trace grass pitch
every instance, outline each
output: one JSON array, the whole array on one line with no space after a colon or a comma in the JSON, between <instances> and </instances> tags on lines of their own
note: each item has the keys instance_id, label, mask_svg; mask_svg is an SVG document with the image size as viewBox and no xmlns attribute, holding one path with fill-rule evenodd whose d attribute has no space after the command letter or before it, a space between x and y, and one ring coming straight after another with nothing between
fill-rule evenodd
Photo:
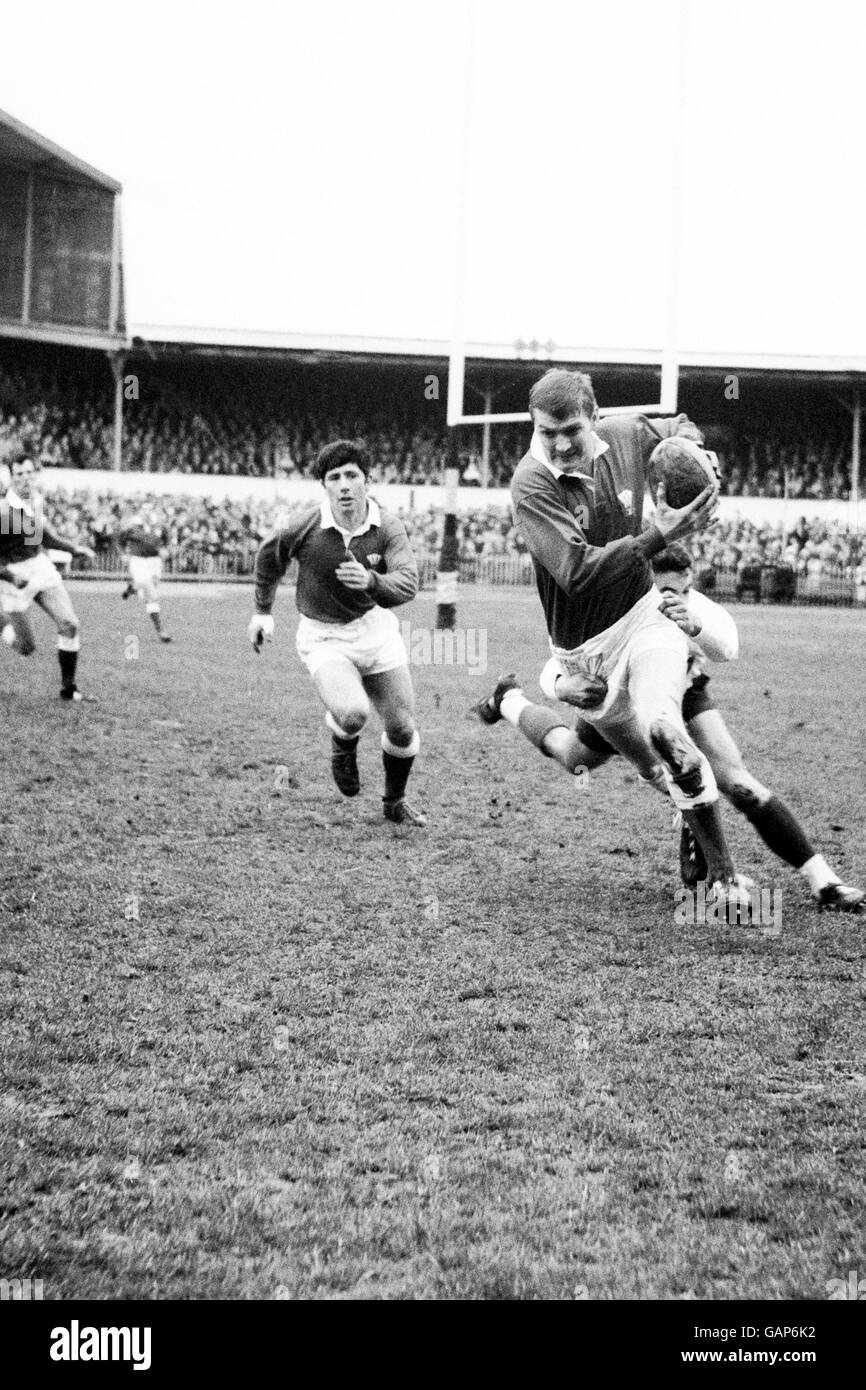
<instances>
[{"instance_id":1,"label":"grass pitch","mask_svg":"<svg viewBox=\"0 0 866 1390\"><path fill-rule=\"evenodd\" d=\"M462 666L414 666L422 744L411 791L431 815L423 832L383 822L377 724L362 740L362 796L345 803L331 783L322 715L293 650L294 602L285 590L277 606L277 642L257 659L246 644L249 589L180 587L167 592L163 612L176 644L160 647L139 606L119 603L119 586L76 586L84 637L79 683L101 697L98 706L61 706L51 628L37 615L41 651L27 663L1 652L2 762L2 1158L6 1179L0 1206L0 1276L42 1278L46 1298L825 1298L827 1280L864 1272L864 922L815 914L801 879L771 858L743 820L727 818L740 865L783 897L782 930L675 925L676 859L669 809L619 761L587 780L569 779L505 724L486 730L466 713L502 670L518 669L531 693L546 654L540 609L532 591L461 591L458 621L486 638L487 674ZM815 842L849 882L865 880L862 713L866 616L859 612L738 608L744 659L714 673L713 689L753 769L801 812ZM399 613L416 631L431 628L435 605L428 595Z\"/></svg>"}]
</instances>

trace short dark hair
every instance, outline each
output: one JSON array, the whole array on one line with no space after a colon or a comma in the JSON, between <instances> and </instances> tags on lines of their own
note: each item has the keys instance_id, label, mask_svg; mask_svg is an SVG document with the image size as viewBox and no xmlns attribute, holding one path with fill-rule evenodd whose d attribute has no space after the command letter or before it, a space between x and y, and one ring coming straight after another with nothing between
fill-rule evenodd
<instances>
[{"instance_id":1,"label":"short dark hair","mask_svg":"<svg viewBox=\"0 0 866 1390\"><path fill-rule=\"evenodd\" d=\"M529 398L529 411L540 410L558 420L565 420L578 413L584 414L591 419L597 414L597 404L590 376L586 373L551 367L532 387Z\"/></svg>"},{"instance_id":2,"label":"short dark hair","mask_svg":"<svg viewBox=\"0 0 866 1390\"><path fill-rule=\"evenodd\" d=\"M363 441L339 439L325 446L319 453L315 461L314 470L319 480L323 481L328 471L352 463L357 465L367 478L371 467L369 455Z\"/></svg>"},{"instance_id":3,"label":"short dark hair","mask_svg":"<svg viewBox=\"0 0 866 1390\"><path fill-rule=\"evenodd\" d=\"M693 567L693 561L686 547L679 542L674 541L662 550L653 555L651 561L652 567L655 572L665 572L670 571L683 573Z\"/></svg>"}]
</instances>

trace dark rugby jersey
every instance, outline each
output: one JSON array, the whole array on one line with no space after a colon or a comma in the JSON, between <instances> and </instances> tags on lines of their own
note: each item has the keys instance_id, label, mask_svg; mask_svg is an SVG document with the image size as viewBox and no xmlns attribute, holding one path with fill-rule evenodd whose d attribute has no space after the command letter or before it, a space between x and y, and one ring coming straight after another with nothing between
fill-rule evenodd
<instances>
[{"instance_id":1,"label":"dark rugby jersey","mask_svg":"<svg viewBox=\"0 0 866 1390\"><path fill-rule=\"evenodd\" d=\"M655 525L641 533L647 466L652 451L661 439L680 434L699 440L703 437L685 415L651 421L643 416L617 416L600 420L594 431L607 448L595 455L592 478L562 475L558 477L530 451L523 457L512 478L511 489L516 525L533 559L536 580L551 640L559 649L572 650L618 621L650 590L653 580L649 557L664 548L665 541Z\"/></svg>"},{"instance_id":2,"label":"dark rugby jersey","mask_svg":"<svg viewBox=\"0 0 866 1390\"><path fill-rule=\"evenodd\" d=\"M309 505L285 528L264 542L256 556L256 612L270 614L278 585L293 557L300 562L295 602L302 615L324 622L343 623L354 621L377 605L388 608L410 601L416 595L419 580L416 562L404 526L399 519L368 498L368 516L362 528L346 540L334 522L328 501ZM374 576L373 586L365 591L349 589L334 577L336 568L348 557L360 561Z\"/></svg>"},{"instance_id":3,"label":"dark rugby jersey","mask_svg":"<svg viewBox=\"0 0 866 1390\"><path fill-rule=\"evenodd\" d=\"M11 564L30 559L42 549L53 549L75 553L77 543L67 541L55 535L43 521L32 512L3 499L0 503L0 564Z\"/></svg>"},{"instance_id":4,"label":"dark rugby jersey","mask_svg":"<svg viewBox=\"0 0 866 1390\"><path fill-rule=\"evenodd\" d=\"M120 534L120 542L123 549L128 554L138 557L152 558L159 556L161 549L167 544L167 538L164 531L154 526L142 525L134 525L123 530Z\"/></svg>"}]
</instances>

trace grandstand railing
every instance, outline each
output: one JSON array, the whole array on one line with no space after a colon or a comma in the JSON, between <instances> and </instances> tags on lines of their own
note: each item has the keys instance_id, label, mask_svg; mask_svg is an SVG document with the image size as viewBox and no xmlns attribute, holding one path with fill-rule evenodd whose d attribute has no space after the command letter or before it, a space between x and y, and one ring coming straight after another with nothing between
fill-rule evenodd
<instances>
[{"instance_id":1,"label":"grandstand railing","mask_svg":"<svg viewBox=\"0 0 866 1390\"><path fill-rule=\"evenodd\" d=\"M820 574L796 574L787 566L765 564L734 567L698 567L696 586L723 602L752 602L839 606L866 606L866 574L861 567L860 577L848 566L826 564ZM256 548L225 554L203 547L181 547L170 551L163 568L164 579L198 582L251 582ZM534 574L529 556L524 555L464 557L459 564L459 581L465 585L479 584L510 587L534 585ZM121 552L113 548L99 552L90 564L74 563L73 574L80 579L122 579L127 576ZM439 557L428 554L417 557L422 590L435 588ZM286 575L291 582L297 576L294 562Z\"/></svg>"}]
</instances>

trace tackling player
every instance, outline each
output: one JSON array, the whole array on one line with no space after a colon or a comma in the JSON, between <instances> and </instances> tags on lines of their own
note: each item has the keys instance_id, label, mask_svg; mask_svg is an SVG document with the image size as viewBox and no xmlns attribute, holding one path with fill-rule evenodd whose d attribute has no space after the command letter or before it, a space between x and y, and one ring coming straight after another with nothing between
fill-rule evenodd
<instances>
[{"instance_id":1,"label":"tackling player","mask_svg":"<svg viewBox=\"0 0 866 1390\"><path fill-rule=\"evenodd\" d=\"M0 566L15 586L15 592L4 595L2 604L7 620L3 630L3 641L25 655L33 650L33 637L25 614L34 600L49 616L56 625L61 682L60 697L66 701L79 702L87 698L78 690L75 680L80 640L80 625L59 572L45 551L49 549L69 552L72 556L93 559L95 554L90 548L55 536L44 523L40 498L34 488L35 469L31 459L25 457L10 464L11 484L0 504Z\"/></svg>"},{"instance_id":2,"label":"tackling player","mask_svg":"<svg viewBox=\"0 0 866 1390\"><path fill-rule=\"evenodd\" d=\"M148 523L140 512L131 517L129 524L120 532L119 540L129 572L129 581L121 596L125 601L137 592L145 602L146 610L162 643L169 643L173 639L162 630L158 589L167 542L167 535L163 529Z\"/></svg>"},{"instance_id":3,"label":"tackling player","mask_svg":"<svg viewBox=\"0 0 866 1390\"><path fill-rule=\"evenodd\" d=\"M746 769L740 752L707 689L709 679L699 655L690 662L691 683L683 698L683 717L692 738L707 757L720 790L749 821L774 854L804 875L818 908L855 913L862 912L866 893L843 884L822 855L817 854L792 809ZM674 543L652 558L656 583L663 595L659 609L682 629L706 659L720 661L736 660L740 642L733 617L712 600L692 588L692 561L684 546ZM528 703L513 676L503 677L487 704L487 715L495 713L520 729L533 744L571 773L600 767L617 751L581 716L572 732L548 707ZM680 865L684 884L691 889L708 875L702 851L685 823L681 830Z\"/></svg>"},{"instance_id":4,"label":"tackling player","mask_svg":"<svg viewBox=\"0 0 866 1390\"><path fill-rule=\"evenodd\" d=\"M314 468L326 491L326 500L306 507L260 547L256 562L256 611L247 630L256 650L273 637L274 623L271 610L278 585L293 557L299 562L296 602L301 615L295 645L326 711L325 721L332 734L332 774L340 791L351 798L361 789L356 757L358 740L373 705L383 722L382 747L385 773L384 816L391 821L422 826L426 819L405 800L408 777L419 746L407 652L391 609L413 599L418 589L418 569L402 522L366 495L370 459L362 442L338 440L321 450Z\"/></svg>"},{"instance_id":5,"label":"tackling player","mask_svg":"<svg viewBox=\"0 0 866 1390\"><path fill-rule=\"evenodd\" d=\"M688 644L683 634L658 611L660 595L653 582L649 559L671 541L707 527L716 512L717 488L710 484L695 500L679 510L668 507L662 486L652 526L640 532L650 455L661 439L678 435L700 442L699 430L683 415L661 421L625 416L600 421L589 375L553 368L531 388L529 404L535 430L529 450L516 470L511 487L516 523L532 557L553 654L541 682L546 693L584 709L586 720L633 763L646 780L667 791L700 842L708 860L713 891L723 895L740 889L718 815L718 790L708 761L688 736L682 717L682 698L687 682ZM477 711L485 718L483 701Z\"/></svg>"}]
</instances>

